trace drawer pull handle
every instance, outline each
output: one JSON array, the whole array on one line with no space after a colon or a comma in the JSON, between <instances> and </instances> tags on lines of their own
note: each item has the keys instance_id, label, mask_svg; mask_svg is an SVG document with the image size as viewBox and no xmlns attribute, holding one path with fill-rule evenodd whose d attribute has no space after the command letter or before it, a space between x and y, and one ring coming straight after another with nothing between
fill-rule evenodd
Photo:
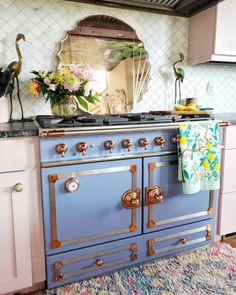
<instances>
[{"instance_id":1,"label":"drawer pull handle","mask_svg":"<svg viewBox=\"0 0 236 295\"><path fill-rule=\"evenodd\" d=\"M104 263L102 259L97 259L96 261L96 265L99 267L103 266Z\"/></svg>"},{"instance_id":2,"label":"drawer pull handle","mask_svg":"<svg viewBox=\"0 0 236 295\"><path fill-rule=\"evenodd\" d=\"M23 191L23 187L22 183L16 183L13 188L15 188L13 189L17 192L22 192Z\"/></svg>"},{"instance_id":3,"label":"drawer pull handle","mask_svg":"<svg viewBox=\"0 0 236 295\"><path fill-rule=\"evenodd\" d=\"M185 239L181 239L179 242L180 244L185 245L187 242L187 240Z\"/></svg>"}]
</instances>

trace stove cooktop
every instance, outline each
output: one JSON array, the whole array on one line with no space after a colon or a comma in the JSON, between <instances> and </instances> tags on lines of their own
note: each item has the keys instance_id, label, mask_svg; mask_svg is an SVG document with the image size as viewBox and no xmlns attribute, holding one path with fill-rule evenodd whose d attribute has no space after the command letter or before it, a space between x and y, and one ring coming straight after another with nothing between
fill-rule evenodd
<instances>
[{"instance_id":1,"label":"stove cooktop","mask_svg":"<svg viewBox=\"0 0 236 295\"><path fill-rule=\"evenodd\" d=\"M77 127L100 126L128 125L133 124L141 124L164 123L179 122L183 121L198 120L204 120L213 119L212 115L201 114L192 116L182 115L171 115L171 112L165 111L155 111L147 113L131 113L116 115L87 115L71 117L58 117L47 115L40 115L36 117L37 122L44 128L60 128Z\"/></svg>"}]
</instances>

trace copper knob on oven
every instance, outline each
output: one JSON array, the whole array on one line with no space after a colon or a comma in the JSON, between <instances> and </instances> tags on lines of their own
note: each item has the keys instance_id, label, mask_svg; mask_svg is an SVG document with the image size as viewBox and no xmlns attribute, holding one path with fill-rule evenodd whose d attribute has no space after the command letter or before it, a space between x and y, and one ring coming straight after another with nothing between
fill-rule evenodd
<instances>
[{"instance_id":1,"label":"copper knob on oven","mask_svg":"<svg viewBox=\"0 0 236 295\"><path fill-rule=\"evenodd\" d=\"M187 240L185 239L180 239L179 243L184 245L185 244L187 243Z\"/></svg>"},{"instance_id":2,"label":"copper knob on oven","mask_svg":"<svg viewBox=\"0 0 236 295\"><path fill-rule=\"evenodd\" d=\"M110 150L110 154L111 153L115 146L115 142L112 140L108 140L104 142L104 146L106 150Z\"/></svg>"},{"instance_id":3,"label":"copper knob on oven","mask_svg":"<svg viewBox=\"0 0 236 295\"><path fill-rule=\"evenodd\" d=\"M140 146L145 148L145 151L147 149L149 142L148 138L140 138L139 140L139 144Z\"/></svg>"},{"instance_id":4,"label":"copper knob on oven","mask_svg":"<svg viewBox=\"0 0 236 295\"><path fill-rule=\"evenodd\" d=\"M104 263L102 259L97 259L96 261L96 265L99 267L103 266Z\"/></svg>"},{"instance_id":5,"label":"copper knob on oven","mask_svg":"<svg viewBox=\"0 0 236 295\"><path fill-rule=\"evenodd\" d=\"M81 142L77 144L77 150L80 152L82 152L82 155L85 155L86 151L87 151L88 147L87 143L83 142Z\"/></svg>"},{"instance_id":6,"label":"copper knob on oven","mask_svg":"<svg viewBox=\"0 0 236 295\"><path fill-rule=\"evenodd\" d=\"M172 136L171 141L173 144L177 144L179 140L178 137L178 135L174 135L176 136Z\"/></svg>"},{"instance_id":7,"label":"copper knob on oven","mask_svg":"<svg viewBox=\"0 0 236 295\"><path fill-rule=\"evenodd\" d=\"M58 154L62 156L60 157L64 157L66 152L67 152L68 148L68 147L67 145L63 143L60 143L56 145L55 149Z\"/></svg>"},{"instance_id":8,"label":"copper knob on oven","mask_svg":"<svg viewBox=\"0 0 236 295\"><path fill-rule=\"evenodd\" d=\"M132 141L129 139L125 139L122 141L122 145L123 147L128 149L128 151L130 151L132 146Z\"/></svg>"},{"instance_id":9,"label":"copper knob on oven","mask_svg":"<svg viewBox=\"0 0 236 295\"><path fill-rule=\"evenodd\" d=\"M155 140L155 144L159 146L161 146L161 148L163 148L165 143L165 138L162 136L158 137L156 137Z\"/></svg>"}]
</instances>

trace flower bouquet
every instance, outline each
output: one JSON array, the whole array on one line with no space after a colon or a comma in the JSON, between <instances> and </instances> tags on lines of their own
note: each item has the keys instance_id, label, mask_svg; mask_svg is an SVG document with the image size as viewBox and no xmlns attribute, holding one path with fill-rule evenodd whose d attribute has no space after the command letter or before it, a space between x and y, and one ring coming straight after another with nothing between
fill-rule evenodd
<instances>
[{"instance_id":1,"label":"flower bouquet","mask_svg":"<svg viewBox=\"0 0 236 295\"><path fill-rule=\"evenodd\" d=\"M94 89L96 82L94 78L94 72L91 67L85 67L81 65L70 64L70 65L62 67L55 72L49 71L48 72L42 71L31 71L35 76L30 82L29 88L30 94L34 97L38 97L41 92L47 101L50 100L51 109L53 114L59 116L72 116L82 112L79 111L82 109L88 110L88 104L91 103L95 104L98 100L100 94Z\"/></svg>"}]
</instances>

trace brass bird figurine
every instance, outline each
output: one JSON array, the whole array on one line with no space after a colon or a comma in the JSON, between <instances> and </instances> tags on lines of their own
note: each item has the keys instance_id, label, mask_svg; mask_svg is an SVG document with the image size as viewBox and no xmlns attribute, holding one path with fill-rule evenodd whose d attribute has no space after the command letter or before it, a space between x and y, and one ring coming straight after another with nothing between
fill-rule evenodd
<instances>
[{"instance_id":1,"label":"brass bird figurine","mask_svg":"<svg viewBox=\"0 0 236 295\"><path fill-rule=\"evenodd\" d=\"M178 51L179 58L173 65L174 74L176 79L175 82L175 105L177 101L177 84L179 88L179 104L181 100L181 84L179 83L183 83L184 77L185 77L185 73L183 69L178 67L177 66L178 63L182 63L184 61L184 57L183 53L179 52Z\"/></svg>"},{"instance_id":2,"label":"brass bird figurine","mask_svg":"<svg viewBox=\"0 0 236 295\"><path fill-rule=\"evenodd\" d=\"M12 95L14 87L14 82L16 79L17 85L17 95L19 102L21 110L21 116L22 121L24 118L23 113L23 109L20 97L19 86L19 82L18 77L21 71L22 64L23 60L20 50L19 46L19 42L21 39L25 41L25 37L23 34L19 33L16 37L15 44L16 51L18 59L18 61L14 61L9 64L4 72L3 73L0 68L0 94L6 96L9 92L10 94L10 120L8 121L12 121Z\"/></svg>"}]
</instances>

